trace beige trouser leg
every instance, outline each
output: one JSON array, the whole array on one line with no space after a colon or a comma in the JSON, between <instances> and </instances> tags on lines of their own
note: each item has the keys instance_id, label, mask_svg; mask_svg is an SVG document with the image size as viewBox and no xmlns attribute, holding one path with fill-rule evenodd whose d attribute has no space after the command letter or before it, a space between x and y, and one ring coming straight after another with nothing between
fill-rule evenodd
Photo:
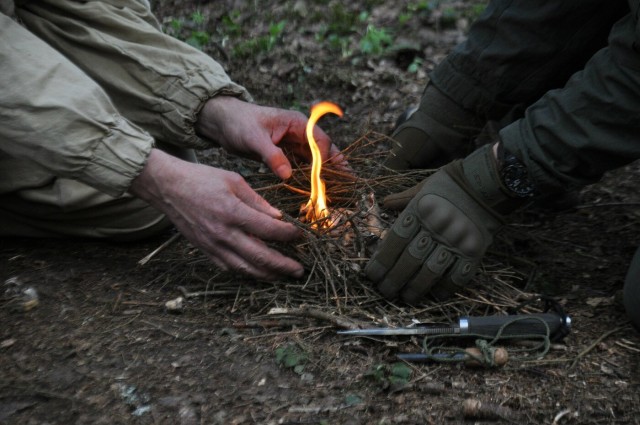
<instances>
[{"instance_id":1,"label":"beige trouser leg","mask_svg":"<svg viewBox=\"0 0 640 425\"><path fill-rule=\"evenodd\" d=\"M124 241L140 239L154 235L168 228L172 224L164 215L144 202L128 194L114 198L80 182L61 178L53 179L35 188L24 188L8 193L0 194L0 236L47 237L82 237L99 238ZM182 159L192 162L197 162L195 151L188 149L181 149L165 145L162 149ZM32 175L42 173L41 169L34 169ZM25 176L29 175L28 171L22 170Z\"/></svg>"},{"instance_id":2,"label":"beige trouser leg","mask_svg":"<svg viewBox=\"0 0 640 425\"><path fill-rule=\"evenodd\" d=\"M118 198L113 198L77 181L65 179L56 179L50 184L41 188L24 190L0 196L0 236L49 237L86 237L119 240L133 240L152 236L169 227L171 223L165 216L144 202L128 194Z\"/></svg>"}]
</instances>

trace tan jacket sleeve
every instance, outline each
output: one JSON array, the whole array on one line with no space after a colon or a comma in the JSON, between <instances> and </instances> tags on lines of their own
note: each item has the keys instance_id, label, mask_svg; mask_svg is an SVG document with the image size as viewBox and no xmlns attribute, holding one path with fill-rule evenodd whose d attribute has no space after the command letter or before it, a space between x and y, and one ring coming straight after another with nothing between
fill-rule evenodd
<instances>
[{"instance_id":1,"label":"tan jacket sleeve","mask_svg":"<svg viewBox=\"0 0 640 425\"><path fill-rule=\"evenodd\" d=\"M0 157L31 161L54 176L75 179L113 196L118 196L127 190L133 178L139 174L154 143L150 135L120 115L105 92L83 72L63 56L5 15L0 14L0 112Z\"/></svg>"},{"instance_id":2,"label":"tan jacket sleeve","mask_svg":"<svg viewBox=\"0 0 640 425\"><path fill-rule=\"evenodd\" d=\"M201 140L194 132L194 123L205 101L218 94L234 95L250 101L250 96L244 88L232 82L219 64L201 51L162 33L146 2L138 0L112 0L90 1L58 0L16 1L16 13L28 28L61 52L103 87L123 115L149 132L156 140L184 147L204 148L211 145L210 141Z\"/></svg>"}]
</instances>

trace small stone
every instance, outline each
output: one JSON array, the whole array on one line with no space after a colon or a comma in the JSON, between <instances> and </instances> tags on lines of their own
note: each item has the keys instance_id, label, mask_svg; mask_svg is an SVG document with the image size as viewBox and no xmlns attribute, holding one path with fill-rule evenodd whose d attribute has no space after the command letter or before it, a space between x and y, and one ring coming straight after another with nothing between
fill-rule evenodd
<instances>
[{"instance_id":1,"label":"small stone","mask_svg":"<svg viewBox=\"0 0 640 425\"><path fill-rule=\"evenodd\" d=\"M2 340L4 341L0 342L0 348L6 348L10 347L16 343L16 339L10 338L11 339Z\"/></svg>"},{"instance_id":2,"label":"small stone","mask_svg":"<svg viewBox=\"0 0 640 425\"><path fill-rule=\"evenodd\" d=\"M184 311L184 298L180 296L172 300L170 300L165 303L165 307L169 312L174 313L180 313Z\"/></svg>"}]
</instances>

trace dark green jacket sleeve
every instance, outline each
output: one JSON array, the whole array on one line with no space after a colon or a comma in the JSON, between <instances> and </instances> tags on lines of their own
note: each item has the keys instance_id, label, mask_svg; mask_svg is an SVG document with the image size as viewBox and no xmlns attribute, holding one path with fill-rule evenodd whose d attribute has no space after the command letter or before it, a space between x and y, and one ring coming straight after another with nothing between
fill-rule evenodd
<instances>
[{"instance_id":1,"label":"dark green jacket sleeve","mask_svg":"<svg viewBox=\"0 0 640 425\"><path fill-rule=\"evenodd\" d=\"M563 88L550 91L527 109L524 117L503 129L500 134L506 147L524 160L535 182L542 191L559 190L569 187L577 187L596 182L605 172L622 166L640 158L640 58L637 13L633 12L613 26L608 46L596 53L587 63L583 71L575 73ZM635 12L639 9L636 2L629 2L635 5Z\"/></svg>"}]
</instances>

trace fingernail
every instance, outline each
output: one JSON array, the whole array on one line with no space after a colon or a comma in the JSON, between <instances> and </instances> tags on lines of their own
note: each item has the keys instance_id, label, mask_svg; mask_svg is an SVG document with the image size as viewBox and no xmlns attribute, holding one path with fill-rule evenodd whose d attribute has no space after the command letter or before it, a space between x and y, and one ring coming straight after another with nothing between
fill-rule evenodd
<instances>
[{"instance_id":1,"label":"fingernail","mask_svg":"<svg viewBox=\"0 0 640 425\"><path fill-rule=\"evenodd\" d=\"M301 278L304 274L304 268L300 268L299 270L293 273L293 276L296 278Z\"/></svg>"},{"instance_id":2,"label":"fingernail","mask_svg":"<svg viewBox=\"0 0 640 425\"><path fill-rule=\"evenodd\" d=\"M292 171L291 170L288 166L283 164L276 168L276 173L280 178L284 179L288 179L291 175Z\"/></svg>"}]
</instances>

